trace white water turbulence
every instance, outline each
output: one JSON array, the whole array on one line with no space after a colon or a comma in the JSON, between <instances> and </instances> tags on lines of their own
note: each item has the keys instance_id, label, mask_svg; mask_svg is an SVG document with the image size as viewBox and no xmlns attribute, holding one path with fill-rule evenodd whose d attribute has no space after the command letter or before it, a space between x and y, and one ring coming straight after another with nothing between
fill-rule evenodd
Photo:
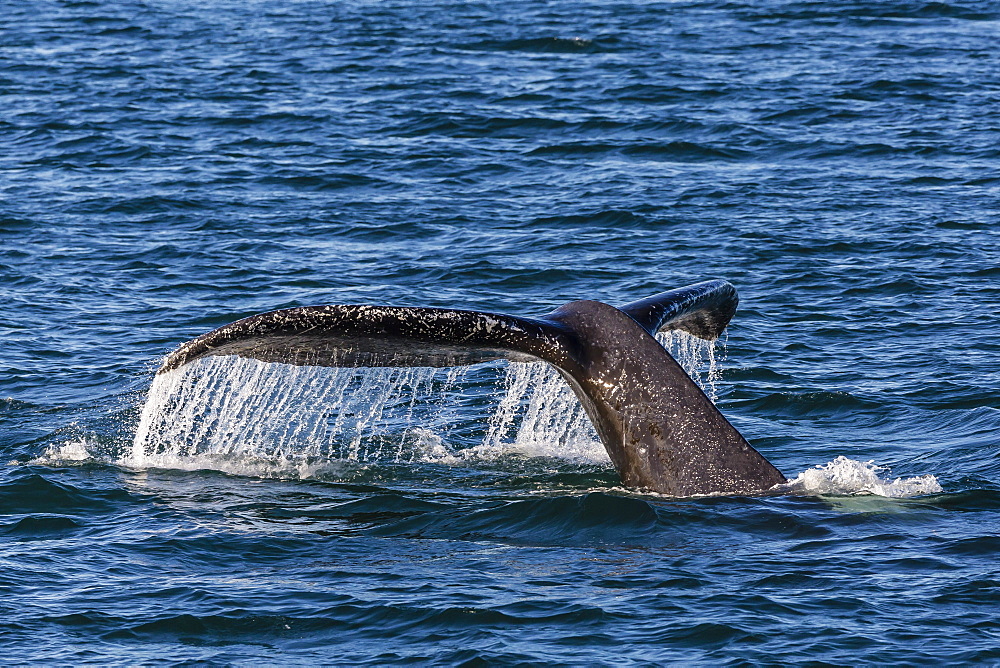
<instances>
[{"instance_id":1,"label":"white water turbulence","mask_svg":"<svg viewBox=\"0 0 1000 668\"><path fill-rule=\"evenodd\" d=\"M782 491L813 496L847 496L870 495L893 498L902 498L939 493L943 491L935 476L925 475L891 480L881 475L888 472L888 468L875 465L872 461L864 462L840 456L825 465L818 465L801 473L794 479L776 487Z\"/></svg>"},{"instance_id":2,"label":"white water turbulence","mask_svg":"<svg viewBox=\"0 0 1000 668\"><path fill-rule=\"evenodd\" d=\"M120 463L137 468L211 469L244 475L294 477L337 474L371 463L429 462L451 464L495 461L508 456L555 458L582 464L610 464L608 456L583 408L564 379L548 363L496 363L446 369L415 367L371 368L341 368L296 366L228 356L206 358L154 377L140 417L132 448ZM682 333L673 332L656 337L714 401L717 372L713 344Z\"/></svg>"}]
</instances>

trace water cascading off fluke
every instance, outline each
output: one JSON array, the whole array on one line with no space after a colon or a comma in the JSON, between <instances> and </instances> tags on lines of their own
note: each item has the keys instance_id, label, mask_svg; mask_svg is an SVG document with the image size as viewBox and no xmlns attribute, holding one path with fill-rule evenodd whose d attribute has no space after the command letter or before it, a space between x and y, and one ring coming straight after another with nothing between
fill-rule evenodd
<instances>
[{"instance_id":1,"label":"water cascading off fluke","mask_svg":"<svg viewBox=\"0 0 1000 668\"><path fill-rule=\"evenodd\" d=\"M608 457L576 396L552 367L543 363L491 363L469 367L434 368L422 367L339 368L286 365L228 356L207 358L155 377L143 408L131 451L122 463L143 468L208 468L255 475L300 476L324 462L384 463L435 462L484 464L511 455L550 457L580 463L608 464ZM714 399L715 366L714 344L681 332L662 332L657 337Z\"/></svg>"}]
</instances>

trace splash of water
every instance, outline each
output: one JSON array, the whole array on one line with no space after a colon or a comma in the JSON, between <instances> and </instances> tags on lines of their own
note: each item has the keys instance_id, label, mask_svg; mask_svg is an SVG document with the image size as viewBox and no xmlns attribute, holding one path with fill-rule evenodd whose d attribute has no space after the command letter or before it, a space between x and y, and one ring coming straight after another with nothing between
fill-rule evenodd
<instances>
[{"instance_id":1,"label":"splash of water","mask_svg":"<svg viewBox=\"0 0 1000 668\"><path fill-rule=\"evenodd\" d=\"M447 434L450 424L442 416L443 400L468 370L460 367L445 370L416 367L359 369L290 366L234 357L210 357L154 378L136 430L132 451L122 462L135 467L167 467L210 466L228 458L240 458L248 462L282 462L299 470L318 461L344 460L349 462L410 461L419 456L421 438L413 425Z\"/></svg>"},{"instance_id":2,"label":"splash of water","mask_svg":"<svg viewBox=\"0 0 1000 668\"><path fill-rule=\"evenodd\" d=\"M507 365L504 381L505 392L489 419L489 429L482 447L483 452L500 452L511 450L530 456L546 456L586 462L608 462L609 458L580 402L566 382L553 367L543 362L530 363L511 363Z\"/></svg>"},{"instance_id":3,"label":"splash of water","mask_svg":"<svg viewBox=\"0 0 1000 668\"><path fill-rule=\"evenodd\" d=\"M30 461L30 463L51 466L70 466L86 462L94 459L91 450L93 446L85 439L78 439L48 446L41 456Z\"/></svg>"},{"instance_id":4,"label":"splash of water","mask_svg":"<svg viewBox=\"0 0 1000 668\"><path fill-rule=\"evenodd\" d=\"M504 383L506 391L490 419L490 429L484 443L488 447L499 447L514 432L513 447L530 456L553 456L588 461L609 461L593 426L572 390L555 369L546 363L513 363L508 365ZM657 333L656 338L714 402L716 398L716 383L720 375L713 343L679 331Z\"/></svg>"},{"instance_id":5,"label":"splash of water","mask_svg":"<svg viewBox=\"0 0 1000 668\"><path fill-rule=\"evenodd\" d=\"M720 362L716 357L716 342L704 340L681 331L671 330L657 333L656 338L714 403L718 400L717 385L721 378Z\"/></svg>"},{"instance_id":6,"label":"splash of water","mask_svg":"<svg viewBox=\"0 0 1000 668\"><path fill-rule=\"evenodd\" d=\"M565 380L547 363L507 363L438 369L414 367L388 368L332 368L283 365L233 357L209 357L154 378L141 414L131 450L120 462L131 467L208 468L246 474L308 477L331 467L379 462L449 462L497 460L512 454L530 457L551 457L575 462L608 464L608 456L585 412ZM714 401L718 370L712 344L676 331L656 337ZM477 426L487 410L486 433L476 440ZM503 382L495 381L499 369Z\"/></svg>"},{"instance_id":7,"label":"splash of water","mask_svg":"<svg viewBox=\"0 0 1000 668\"><path fill-rule=\"evenodd\" d=\"M876 465L871 461L866 462L850 459L844 456L840 456L825 465L818 465L801 473L794 479L776 488L780 490L798 494L834 496L871 495L894 498L901 498L938 493L943 491L935 476L929 475L890 479L881 475L888 472L888 468Z\"/></svg>"},{"instance_id":8,"label":"splash of water","mask_svg":"<svg viewBox=\"0 0 1000 668\"><path fill-rule=\"evenodd\" d=\"M556 370L544 362L445 368L334 368L289 366L233 357L211 357L155 377L143 407L131 449L118 463L137 468L209 469L261 477L342 477L360 466L375 462L408 463L417 461L450 464L493 462L509 455L555 458L580 463L609 464L608 457L579 401ZM775 490L794 494L902 498L943 492L934 475L889 479L885 467L840 456L828 463L810 468ZM719 373L713 344L672 331L656 337L714 401ZM50 446L33 464L74 465L100 458L101 444L79 438ZM480 424L484 406L490 411L485 434L472 444L452 434Z\"/></svg>"}]
</instances>

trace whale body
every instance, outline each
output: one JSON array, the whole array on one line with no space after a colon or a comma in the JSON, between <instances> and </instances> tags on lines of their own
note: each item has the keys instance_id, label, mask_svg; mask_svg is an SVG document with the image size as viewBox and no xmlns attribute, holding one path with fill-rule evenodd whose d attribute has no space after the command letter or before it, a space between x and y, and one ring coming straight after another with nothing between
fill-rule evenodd
<instances>
[{"instance_id":1,"label":"whale body","mask_svg":"<svg viewBox=\"0 0 1000 668\"><path fill-rule=\"evenodd\" d=\"M446 367L503 359L521 362L544 361L555 367L577 395L625 485L676 496L760 493L787 479L748 442L654 337L658 331L680 330L710 341L718 337L735 313L739 295L728 281L712 280L655 295L617 308L595 300L574 301L538 318L465 310L362 305L309 306L261 313L218 328L184 344L166 357L158 373L165 373L206 356L230 355L301 366L360 367L413 366Z\"/></svg>"}]
</instances>

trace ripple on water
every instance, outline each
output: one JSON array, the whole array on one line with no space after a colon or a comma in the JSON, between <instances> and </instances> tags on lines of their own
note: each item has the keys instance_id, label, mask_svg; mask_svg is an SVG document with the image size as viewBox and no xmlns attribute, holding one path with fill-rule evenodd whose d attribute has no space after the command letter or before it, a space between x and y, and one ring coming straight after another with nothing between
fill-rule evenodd
<instances>
[{"instance_id":1,"label":"ripple on water","mask_svg":"<svg viewBox=\"0 0 1000 668\"><path fill-rule=\"evenodd\" d=\"M22 663L338 663L997 663L996 515L1000 507L996 369L998 140L996 123L996 7L988 2L860 2L519 3L151 3L7 2L0 62L5 149L0 155L0 429L0 529L5 540L0 626L7 662ZM623 489L585 417L557 377L530 367L482 367L450 381L446 373L346 377L210 365L179 381L180 394L158 405L151 360L204 331L260 311L319 303L395 303L539 314L581 297L618 303L713 276L732 280L743 299L723 354L697 377L751 441L793 479L785 488L759 497L675 499Z\"/></svg>"}]
</instances>

